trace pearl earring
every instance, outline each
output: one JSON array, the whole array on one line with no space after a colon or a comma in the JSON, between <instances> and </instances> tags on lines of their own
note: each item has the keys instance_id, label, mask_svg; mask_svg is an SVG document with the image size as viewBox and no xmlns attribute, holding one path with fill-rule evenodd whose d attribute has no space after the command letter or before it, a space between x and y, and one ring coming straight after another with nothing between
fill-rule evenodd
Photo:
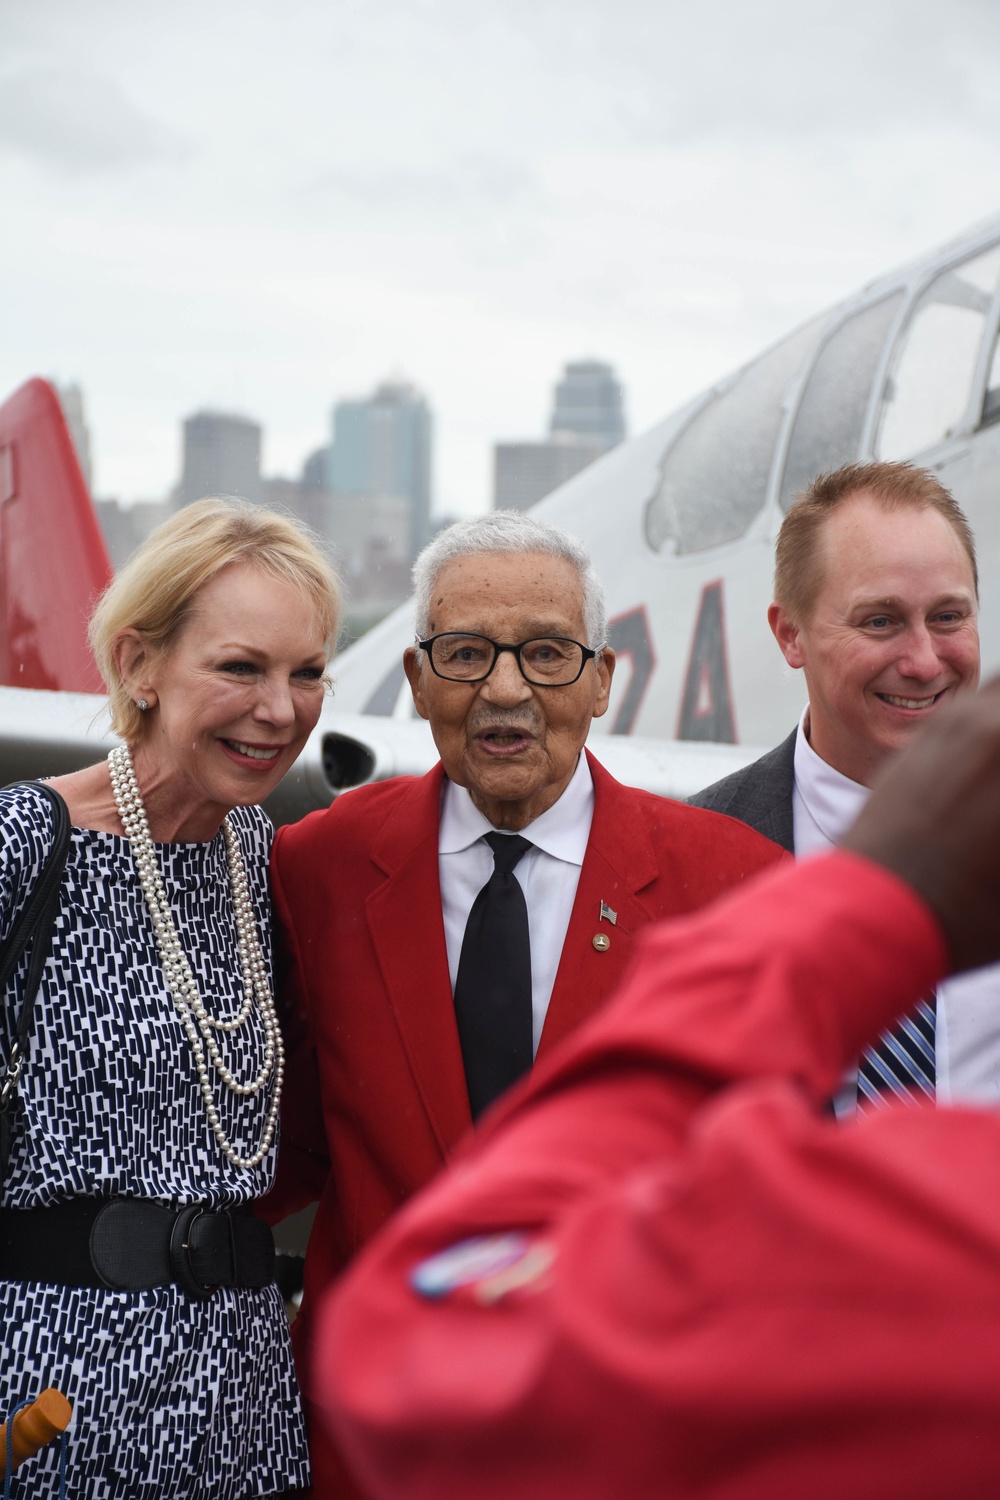
<instances>
[{"instance_id":1,"label":"pearl earring","mask_svg":"<svg viewBox=\"0 0 1000 1500\"><path fill-rule=\"evenodd\" d=\"M149 706L148 702L145 698L136 699L136 705L140 712L146 712Z\"/></svg>"}]
</instances>

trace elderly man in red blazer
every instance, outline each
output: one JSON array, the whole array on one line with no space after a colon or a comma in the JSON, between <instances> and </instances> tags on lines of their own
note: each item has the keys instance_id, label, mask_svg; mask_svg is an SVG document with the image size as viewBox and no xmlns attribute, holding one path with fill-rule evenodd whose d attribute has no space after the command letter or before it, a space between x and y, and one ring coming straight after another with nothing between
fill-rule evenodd
<instances>
[{"instance_id":1,"label":"elderly man in red blazer","mask_svg":"<svg viewBox=\"0 0 1000 1500\"><path fill-rule=\"evenodd\" d=\"M762 880L712 908L649 934L619 996L516 1089L458 1160L363 1253L320 1319L317 1390L374 1500L896 1500L979 1500L996 1494L1000 1463L1000 1192L1000 1113L993 1109L892 1104L837 1129L823 1107L849 1060L949 971L972 971L1000 956L1000 677L978 694L964 694L898 755L838 851Z\"/></svg>"},{"instance_id":2,"label":"elderly man in red blazer","mask_svg":"<svg viewBox=\"0 0 1000 1500\"><path fill-rule=\"evenodd\" d=\"M418 639L404 657L416 709L431 725L441 764L423 778L401 778L350 792L275 837L272 871L289 1056L278 1180L270 1205L274 1215L320 1200L307 1255L303 1307L294 1332L309 1407L313 1305L358 1248L409 1196L440 1170L479 1112L610 996L628 963L636 934L651 921L696 909L783 856L776 846L734 820L619 785L583 747L592 718L606 712L614 667L599 580L577 539L526 515L502 512L449 528L425 549L414 568ZM315 1494L325 1497L354 1494L319 1423L312 1423Z\"/></svg>"}]
</instances>

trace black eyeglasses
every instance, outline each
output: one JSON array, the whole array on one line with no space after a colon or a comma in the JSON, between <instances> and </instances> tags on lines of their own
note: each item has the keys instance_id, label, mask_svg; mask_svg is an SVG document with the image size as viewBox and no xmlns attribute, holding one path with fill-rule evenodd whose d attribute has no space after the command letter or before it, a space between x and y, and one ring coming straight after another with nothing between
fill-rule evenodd
<instances>
[{"instance_id":1,"label":"black eyeglasses","mask_svg":"<svg viewBox=\"0 0 1000 1500\"><path fill-rule=\"evenodd\" d=\"M514 644L500 643L481 635L462 632L445 632L415 643L427 653L433 673L446 680L468 682L484 681L492 673L501 652L510 652L514 655L523 678L532 685L551 686L570 685L578 680L587 661L593 659L602 647L591 649L572 639L560 637L540 637Z\"/></svg>"}]
</instances>

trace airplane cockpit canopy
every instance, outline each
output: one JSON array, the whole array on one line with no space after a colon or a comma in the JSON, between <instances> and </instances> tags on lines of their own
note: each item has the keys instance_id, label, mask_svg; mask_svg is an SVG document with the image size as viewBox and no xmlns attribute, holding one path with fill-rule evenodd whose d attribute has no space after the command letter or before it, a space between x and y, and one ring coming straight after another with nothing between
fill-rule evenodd
<instances>
[{"instance_id":1,"label":"airplane cockpit canopy","mask_svg":"<svg viewBox=\"0 0 1000 1500\"><path fill-rule=\"evenodd\" d=\"M801 370L825 319L817 319L802 327L740 371L728 385L720 389L695 414L662 459L658 487L645 508L646 538L654 551L662 551L671 539L677 554L698 552L743 536L764 503L775 448L782 426L788 389Z\"/></svg>"},{"instance_id":2,"label":"airplane cockpit canopy","mask_svg":"<svg viewBox=\"0 0 1000 1500\"><path fill-rule=\"evenodd\" d=\"M819 473L830 471L857 458L861 448L873 382L884 351L889 330L895 325L905 296L900 290L858 310L838 325L822 344L803 388L790 435L779 495L780 508L786 512L797 497Z\"/></svg>"},{"instance_id":3,"label":"airplane cockpit canopy","mask_svg":"<svg viewBox=\"0 0 1000 1500\"><path fill-rule=\"evenodd\" d=\"M937 276L917 299L896 349L886 382L875 444L875 456L886 459L903 459L950 438L965 414L977 362L1000 273L1000 246L996 246Z\"/></svg>"},{"instance_id":4,"label":"airplane cockpit canopy","mask_svg":"<svg viewBox=\"0 0 1000 1500\"><path fill-rule=\"evenodd\" d=\"M875 290L860 307L856 301L839 320L828 314L801 327L719 387L686 423L661 459L657 485L644 510L645 535L651 549L684 555L740 539L761 512L775 481L777 501L784 512L816 475L852 461L911 458L939 446L967 425L974 428L1000 420L1000 243L995 243L921 281ZM983 386L976 383L986 335L994 340L991 364Z\"/></svg>"}]
</instances>

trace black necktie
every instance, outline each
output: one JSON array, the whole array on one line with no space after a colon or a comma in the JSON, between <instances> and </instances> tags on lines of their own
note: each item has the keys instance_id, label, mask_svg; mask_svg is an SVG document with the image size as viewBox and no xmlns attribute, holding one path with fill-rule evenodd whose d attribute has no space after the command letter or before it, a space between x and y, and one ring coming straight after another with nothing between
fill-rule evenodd
<instances>
[{"instance_id":1,"label":"black necktie","mask_svg":"<svg viewBox=\"0 0 1000 1500\"><path fill-rule=\"evenodd\" d=\"M936 1000L933 992L928 998L921 1000L915 1009L881 1037L875 1045L863 1054L858 1071L858 1112L886 1106L895 1101L914 1101L923 1098L935 1099Z\"/></svg>"},{"instance_id":2,"label":"black necktie","mask_svg":"<svg viewBox=\"0 0 1000 1500\"><path fill-rule=\"evenodd\" d=\"M525 897L512 870L532 844L519 835L489 833L484 836L494 853L494 870L487 884L479 892L470 911L462 946L455 988L455 1008L472 1115L474 1119L500 1094L530 1068L532 1061L532 1006L529 931Z\"/></svg>"}]
</instances>

